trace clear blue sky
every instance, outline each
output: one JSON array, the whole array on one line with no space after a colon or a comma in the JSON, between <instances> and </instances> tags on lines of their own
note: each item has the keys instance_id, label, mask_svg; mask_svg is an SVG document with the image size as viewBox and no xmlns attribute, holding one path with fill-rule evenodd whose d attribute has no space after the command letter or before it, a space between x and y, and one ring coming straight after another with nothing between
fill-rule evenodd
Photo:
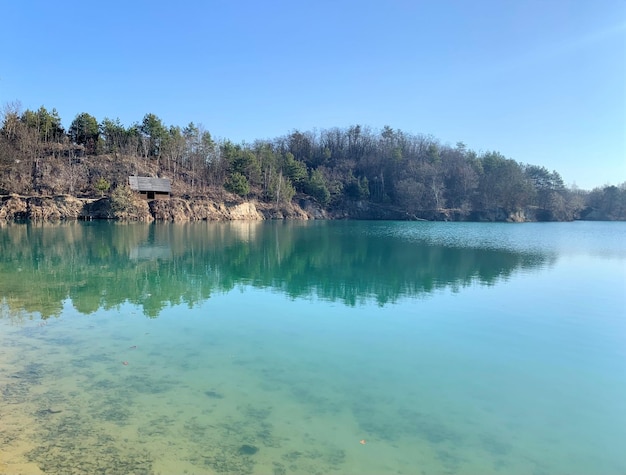
<instances>
[{"instance_id":1,"label":"clear blue sky","mask_svg":"<svg viewBox=\"0 0 626 475\"><path fill-rule=\"evenodd\" d=\"M87 112L99 119L117 117L127 126L140 121L146 113L155 113L167 125L201 124L215 136L237 142L278 137L297 129L302 131L359 124L379 129L386 125L411 133L430 134L451 146L460 140L475 151L495 150L520 162L542 165L560 172L566 183L588 189L609 183L616 185L626 181L626 2L622 0L473 0L399 0L369 1L365 0L265 1L239 0L119 1L98 2L4 1L0 9L0 105L18 100L24 108L56 108L66 128L78 113Z\"/></svg>"}]
</instances>

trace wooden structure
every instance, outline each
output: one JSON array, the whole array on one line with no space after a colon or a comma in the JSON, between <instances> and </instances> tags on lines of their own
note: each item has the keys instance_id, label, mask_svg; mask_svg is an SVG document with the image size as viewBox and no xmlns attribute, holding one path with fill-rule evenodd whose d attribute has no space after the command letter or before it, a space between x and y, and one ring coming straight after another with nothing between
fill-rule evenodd
<instances>
[{"instance_id":1,"label":"wooden structure","mask_svg":"<svg viewBox=\"0 0 626 475\"><path fill-rule=\"evenodd\" d=\"M129 183L131 190L139 193L143 197L148 200L157 199L169 199L171 192L171 180L169 179L147 177L129 176Z\"/></svg>"}]
</instances>

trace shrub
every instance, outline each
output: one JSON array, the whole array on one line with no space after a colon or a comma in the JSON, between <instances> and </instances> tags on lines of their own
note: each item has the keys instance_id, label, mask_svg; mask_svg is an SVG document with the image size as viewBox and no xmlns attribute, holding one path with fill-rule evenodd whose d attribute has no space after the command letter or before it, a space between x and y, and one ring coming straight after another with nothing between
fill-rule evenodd
<instances>
[{"instance_id":1,"label":"shrub","mask_svg":"<svg viewBox=\"0 0 626 475\"><path fill-rule=\"evenodd\" d=\"M138 198L134 192L127 186L119 186L114 189L111 195L111 207L114 217L118 219L129 220L145 220L150 216L149 209L147 202Z\"/></svg>"},{"instance_id":2,"label":"shrub","mask_svg":"<svg viewBox=\"0 0 626 475\"><path fill-rule=\"evenodd\" d=\"M103 196L105 192L109 190L110 186L110 183L104 178L102 177L98 179L99 180L95 183L95 187L101 194L101 196Z\"/></svg>"}]
</instances>

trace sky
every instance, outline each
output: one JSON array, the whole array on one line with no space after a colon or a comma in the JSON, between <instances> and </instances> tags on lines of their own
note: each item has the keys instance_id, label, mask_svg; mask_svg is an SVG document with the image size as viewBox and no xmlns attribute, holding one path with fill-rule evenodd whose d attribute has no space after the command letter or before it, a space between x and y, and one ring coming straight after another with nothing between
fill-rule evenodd
<instances>
[{"instance_id":1,"label":"sky","mask_svg":"<svg viewBox=\"0 0 626 475\"><path fill-rule=\"evenodd\" d=\"M66 129L78 113L87 112L98 120L119 118L126 127L141 121L146 113L154 113L167 125L201 124L216 138L238 143L284 136L296 130L313 131L359 124L378 131L386 125L406 133L431 135L449 146L461 142L476 152L498 151L509 158L559 171L567 185L585 189L626 182L626 2L622 0L383 0L306 0L272 1L246 0L110 1L106 2L3 0L0 6L0 108L19 101L23 109L56 108Z\"/></svg>"}]
</instances>

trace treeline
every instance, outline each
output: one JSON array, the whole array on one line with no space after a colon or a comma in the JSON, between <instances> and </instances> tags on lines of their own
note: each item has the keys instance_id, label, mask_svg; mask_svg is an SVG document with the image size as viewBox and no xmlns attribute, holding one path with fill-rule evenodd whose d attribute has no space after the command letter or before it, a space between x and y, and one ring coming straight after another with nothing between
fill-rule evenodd
<instances>
[{"instance_id":1,"label":"treeline","mask_svg":"<svg viewBox=\"0 0 626 475\"><path fill-rule=\"evenodd\" d=\"M605 219L626 219L626 183L587 191L567 188L558 172L549 170L542 166L520 163L494 151L477 153L460 142L451 147L431 136L411 134L386 126L381 131L360 126L303 132L297 130L278 138L239 144L226 140L215 141L208 130L191 123L184 127L166 125L154 114L146 114L141 122L126 127L117 119L104 118L101 122L88 113L79 113L66 131L56 110L21 111L18 106L7 105L4 110L0 135L0 192L30 195L69 194L79 196L98 196L112 188L124 186L129 173L172 178L174 194L182 197L214 194L224 190L242 197L280 204L288 203L296 197L309 197L327 209L340 209L360 203L402 211L409 217L420 217L444 210L453 210L461 216L498 216L529 212L538 220Z\"/></svg>"}]
</instances>

